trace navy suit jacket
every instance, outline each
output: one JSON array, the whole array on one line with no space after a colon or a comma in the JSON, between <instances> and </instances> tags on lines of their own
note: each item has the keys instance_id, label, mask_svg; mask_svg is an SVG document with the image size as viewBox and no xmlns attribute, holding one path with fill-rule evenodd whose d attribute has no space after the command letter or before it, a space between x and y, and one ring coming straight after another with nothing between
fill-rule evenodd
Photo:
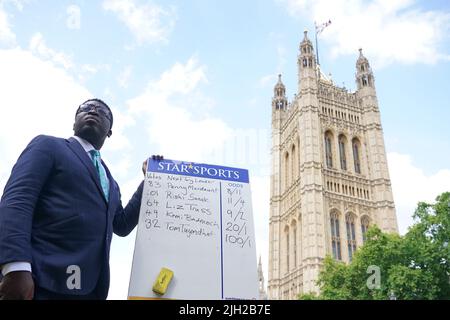
<instances>
[{"instance_id":1,"label":"navy suit jacket","mask_svg":"<svg viewBox=\"0 0 450 320\"><path fill-rule=\"evenodd\" d=\"M41 135L33 139L20 156L5 187L0 204L0 266L10 262L25 261L31 263L35 285L57 293L83 295L91 293L95 288L101 298L106 298L109 287L109 252L113 232L120 236L127 236L138 223L143 184L142 182L124 209L121 203L121 197L119 187L104 164L110 183L109 202L105 200L97 172L90 157L75 138L65 139ZM73 265L78 266L80 270L81 289L68 289L67 280L74 272L67 268Z\"/></svg>"}]
</instances>

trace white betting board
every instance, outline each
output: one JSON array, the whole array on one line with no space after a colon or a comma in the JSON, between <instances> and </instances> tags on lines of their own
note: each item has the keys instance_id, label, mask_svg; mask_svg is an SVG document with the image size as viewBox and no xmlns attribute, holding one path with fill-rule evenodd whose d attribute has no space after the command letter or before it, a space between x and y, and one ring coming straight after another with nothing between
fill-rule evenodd
<instances>
[{"instance_id":1,"label":"white betting board","mask_svg":"<svg viewBox=\"0 0 450 320\"><path fill-rule=\"evenodd\" d=\"M173 299L258 299L257 263L250 188L247 170L211 165L168 160L157 161L149 159L143 192L128 295L128 299L150 299L154 298ZM174 275L165 294L161 296L152 291L153 285L162 267L173 270Z\"/></svg>"}]
</instances>

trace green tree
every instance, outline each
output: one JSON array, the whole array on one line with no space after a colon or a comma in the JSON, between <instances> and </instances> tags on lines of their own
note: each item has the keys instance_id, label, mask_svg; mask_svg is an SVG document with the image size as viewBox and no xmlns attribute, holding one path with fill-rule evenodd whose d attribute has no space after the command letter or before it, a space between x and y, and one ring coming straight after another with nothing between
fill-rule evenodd
<instances>
[{"instance_id":1,"label":"green tree","mask_svg":"<svg viewBox=\"0 0 450 320\"><path fill-rule=\"evenodd\" d=\"M430 292L434 292L432 299L450 299L450 249L449 245L450 233L450 192L446 192L437 197L435 204L430 204L423 202L419 203L413 217L417 222L409 230L405 236L405 240L411 259L409 267L425 272L433 276L427 284Z\"/></svg>"},{"instance_id":2,"label":"green tree","mask_svg":"<svg viewBox=\"0 0 450 320\"><path fill-rule=\"evenodd\" d=\"M320 296L300 295L299 299L374 299L378 300L389 299L394 295L396 299L450 299L450 249L449 245L450 233L450 192L439 195L434 204L420 202L414 214L415 224L410 228L405 236L384 233L376 226L372 226L368 231L365 244L357 250L350 264L345 264L329 257L325 258L317 283L320 288Z\"/></svg>"},{"instance_id":3,"label":"green tree","mask_svg":"<svg viewBox=\"0 0 450 320\"><path fill-rule=\"evenodd\" d=\"M305 293L307 294L302 294L298 295L298 299L301 300L317 300L321 298L316 294L314 293Z\"/></svg>"}]
</instances>

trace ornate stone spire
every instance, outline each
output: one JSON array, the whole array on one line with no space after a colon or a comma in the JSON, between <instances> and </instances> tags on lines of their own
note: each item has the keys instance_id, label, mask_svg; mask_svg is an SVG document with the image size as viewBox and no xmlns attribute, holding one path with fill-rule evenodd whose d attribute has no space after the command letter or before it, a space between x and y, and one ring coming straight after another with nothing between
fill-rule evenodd
<instances>
[{"instance_id":1,"label":"ornate stone spire","mask_svg":"<svg viewBox=\"0 0 450 320\"><path fill-rule=\"evenodd\" d=\"M316 59L313 46L311 41L310 40L307 35L307 30L305 30L304 33L304 38L302 42L300 44L300 48L299 63L301 68L310 68L314 70L315 70L316 60Z\"/></svg>"},{"instance_id":2,"label":"ornate stone spire","mask_svg":"<svg viewBox=\"0 0 450 320\"><path fill-rule=\"evenodd\" d=\"M261 255L259 258L258 269L258 273L259 291L259 299L262 300L267 300L267 296L265 288L265 284L264 277L263 273L261 259Z\"/></svg>"},{"instance_id":3,"label":"ornate stone spire","mask_svg":"<svg viewBox=\"0 0 450 320\"><path fill-rule=\"evenodd\" d=\"M299 94L302 94L311 90L315 91L317 88L317 67L316 58L311 40L308 37L306 29L304 32L304 38L299 47L300 51L299 53L297 62L298 66L298 82Z\"/></svg>"},{"instance_id":4,"label":"ornate stone spire","mask_svg":"<svg viewBox=\"0 0 450 320\"><path fill-rule=\"evenodd\" d=\"M287 106L286 89L281 79L281 74L279 74L278 77L278 81L275 86L274 89L274 96L272 100L272 105L274 109L285 109Z\"/></svg>"},{"instance_id":5,"label":"ornate stone spire","mask_svg":"<svg viewBox=\"0 0 450 320\"><path fill-rule=\"evenodd\" d=\"M360 89L367 87L375 88L374 81L374 76L367 58L363 55L361 47L359 50L359 55L358 59L356 63L356 80L357 88Z\"/></svg>"}]
</instances>

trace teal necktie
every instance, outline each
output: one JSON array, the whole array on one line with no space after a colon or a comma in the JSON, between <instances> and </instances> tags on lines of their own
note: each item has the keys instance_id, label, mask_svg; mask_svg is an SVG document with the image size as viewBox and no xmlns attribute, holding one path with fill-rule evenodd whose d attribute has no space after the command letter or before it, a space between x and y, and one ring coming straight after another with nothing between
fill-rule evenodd
<instances>
[{"instance_id":1,"label":"teal necktie","mask_svg":"<svg viewBox=\"0 0 450 320\"><path fill-rule=\"evenodd\" d=\"M92 160L99 176L103 192L106 199L108 202L109 196L109 181L107 177L106 171L101 163L100 156L100 152L97 150L90 150L89 152L92 158Z\"/></svg>"}]
</instances>

